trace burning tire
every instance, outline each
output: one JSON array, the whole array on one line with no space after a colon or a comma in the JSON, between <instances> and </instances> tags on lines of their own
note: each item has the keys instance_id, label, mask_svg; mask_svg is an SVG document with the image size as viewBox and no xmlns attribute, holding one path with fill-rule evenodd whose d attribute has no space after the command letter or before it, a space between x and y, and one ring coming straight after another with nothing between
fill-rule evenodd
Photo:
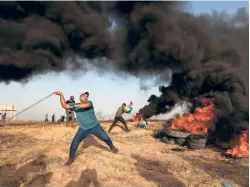
<instances>
[{"instance_id":1,"label":"burning tire","mask_svg":"<svg viewBox=\"0 0 250 187\"><path fill-rule=\"evenodd\" d=\"M206 136L202 135L190 135L188 138L188 145L190 149L204 149L206 145L207 139L206 141Z\"/></svg>"},{"instance_id":2,"label":"burning tire","mask_svg":"<svg viewBox=\"0 0 250 187\"><path fill-rule=\"evenodd\" d=\"M167 134L164 132L155 132L154 135L154 137L158 139L163 139L161 138L167 137Z\"/></svg>"},{"instance_id":3,"label":"burning tire","mask_svg":"<svg viewBox=\"0 0 250 187\"><path fill-rule=\"evenodd\" d=\"M160 138L161 142L168 144L175 144L175 139L170 137L163 137L161 140Z\"/></svg>"},{"instance_id":4,"label":"burning tire","mask_svg":"<svg viewBox=\"0 0 250 187\"><path fill-rule=\"evenodd\" d=\"M166 130L166 134L169 136L177 138L188 138L186 137L190 136L191 133L189 133L173 129L169 128Z\"/></svg>"},{"instance_id":5,"label":"burning tire","mask_svg":"<svg viewBox=\"0 0 250 187\"><path fill-rule=\"evenodd\" d=\"M200 149L205 149L206 144L202 143L194 143L188 140L188 145L190 149L197 149L195 150Z\"/></svg>"},{"instance_id":6,"label":"burning tire","mask_svg":"<svg viewBox=\"0 0 250 187\"><path fill-rule=\"evenodd\" d=\"M183 138L176 138L175 140L176 144L180 145L180 146L184 145L187 141L187 139Z\"/></svg>"},{"instance_id":7,"label":"burning tire","mask_svg":"<svg viewBox=\"0 0 250 187\"><path fill-rule=\"evenodd\" d=\"M207 140L206 141L206 136L202 135L199 135L193 134L189 136L188 139L190 142L197 144L206 144Z\"/></svg>"},{"instance_id":8,"label":"burning tire","mask_svg":"<svg viewBox=\"0 0 250 187\"><path fill-rule=\"evenodd\" d=\"M165 136L165 140L164 143L171 144L175 144L175 139L168 137L167 139Z\"/></svg>"}]
</instances>

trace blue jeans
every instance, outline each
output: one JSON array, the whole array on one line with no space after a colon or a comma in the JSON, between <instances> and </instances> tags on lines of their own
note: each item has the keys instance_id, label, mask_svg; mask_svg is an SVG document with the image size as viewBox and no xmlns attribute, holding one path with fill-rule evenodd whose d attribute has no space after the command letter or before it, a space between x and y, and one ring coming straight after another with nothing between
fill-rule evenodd
<instances>
[{"instance_id":1,"label":"blue jeans","mask_svg":"<svg viewBox=\"0 0 250 187\"><path fill-rule=\"evenodd\" d=\"M81 141L85 139L87 136L91 134L95 136L106 143L111 149L113 146L113 144L110 138L104 130L99 123L94 127L92 128L87 130L83 130L80 126L71 144L70 149L69 158L74 160L76 152Z\"/></svg>"}]
</instances>

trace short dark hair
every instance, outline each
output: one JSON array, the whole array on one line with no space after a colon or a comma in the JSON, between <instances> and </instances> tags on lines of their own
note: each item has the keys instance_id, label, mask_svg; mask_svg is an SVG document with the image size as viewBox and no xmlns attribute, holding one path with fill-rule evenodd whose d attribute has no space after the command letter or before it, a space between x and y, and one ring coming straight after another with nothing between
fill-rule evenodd
<instances>
[{"instance_id":1,"label":"short dark hair","mask_svg":"<svg viewBox=\"0 0 250 187\"><path fill-rule=\"evenodd\" d=\"M86 94L89 98L89 92L85 92L84 94Z\"/></svg>"},{"instance_id":2,"label":"short dark hair","mask_svg":"<svg viewBox=\"0 0 250 187\"><path fill-rule=\"evenodd\" d=\"M122 106L126 106L126 103L123 103Z\"/></svg>"}]
</instances>

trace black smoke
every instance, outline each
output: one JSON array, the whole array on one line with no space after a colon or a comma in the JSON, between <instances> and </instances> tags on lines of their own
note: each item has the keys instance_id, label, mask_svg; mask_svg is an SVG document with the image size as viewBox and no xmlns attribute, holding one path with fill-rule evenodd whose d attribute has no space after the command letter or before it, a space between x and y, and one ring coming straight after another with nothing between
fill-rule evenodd
<instances>
[{"instance_id":1,"label":"black smoke","mask_svg":"<svg viewBox=\"0 0 250 187\"><path fill-rule=\"evenodd\" d=\"M215 98L216 130L221 138L224 134L228 139L232 133L247 129L249 125L249 95L248 91L249 67L248 56L249 46L249 37L248 12L243 8L238 9L235 15L229 15L225 13L213 12L212 16L206 15L194 16L180 11L180 4L172 4L166 7L159 4L148 4L146 5L139 5L133 9L129 19L126 41L126 61L125 66L122 66L123 70L136 74L143 72L149 72L149 74L158 73L161 80L168 82L168 75L161 74L168 68L172 69L172 77L170 86L166 87L162 86L159 88L161 95L157 98L154 94L148 99L149 104L140 109L139 112L143 114L143 118L146 119L154 115L166 112L172 108L180 100L186 100L193 103L193 109L199 106L201 97Z\"/></svg>"},{"instance_id":2,"label":"black smoke","mask_svg":"<svg viewBox=\"0 0 250 187\"><path fill-rule=\"evenodd\" d=\"M66 70L69 57L81 56L89 59L101 56L108 56L109 50L108 29L111 24L107 16L91 7L88 2L39 2L35 1L31 2L21 1L15 2L0 2L0 80L4 81L25 79L35 74L45 73L49 71L53 71L58 72ZM76 70L79 66L76 61L72 60L71 63Z\"/></svg>"},{"instance_id":3,"label":"black smoke","mask_svg":"<svg viewBox=\"0 0 250 187\"><path fill-rule=\"evenodd\" d=\"M193 103L194 108L199 105L199 101L202 96L214 98L217 127L224 131L239 131L248 127L249 97L248 89L249 67L248 63L249 36L248 13L244 8L240 8L234 15L215 12L211 15L203 15L195 16L182 10L187 3L177 2L123 2L81 2L77 1L65 2L39 2L14 1L0 3L0 81L20 81L34 75L51 71L58 72L67 70L69 61L73 70L81 66L75 57L85 58L96 67L108 71L125 72L131 75L148 77L157 75L161 81L169 82L168 70L171 69L172 73L171 83L169 87L160 86L161 96L157 97L153 94L149 99L149 104L139 111L147 118L169 110L180 100L186 100ZM109 63L105 64L106 60L92 61L92 59L102 59L107 58ZM117 24L116 29L111 30L113 23Z\"/></svg>"}]
</instances>

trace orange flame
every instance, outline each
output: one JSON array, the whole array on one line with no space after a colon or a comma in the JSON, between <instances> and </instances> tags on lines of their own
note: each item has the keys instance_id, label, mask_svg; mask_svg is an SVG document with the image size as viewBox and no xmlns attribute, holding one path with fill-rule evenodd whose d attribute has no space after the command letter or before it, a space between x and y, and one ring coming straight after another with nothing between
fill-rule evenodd
<instances>
[{"instance_id":1,"label":"orange flame","mask_svg":"<svg viewBox=\"0 0 250 187\"><path fill-rule=\"evenodd\" d=\"M142 114L138 113L134 116L132 116L131 120L135 122L139 122L142 121Z\"/></svg>"},{"instance_id":2,"label":"orange flame","mask_svg":"<svg viewBox=\"0 0 250 187\"><path fill-rule=\"evenodd\" d=\"M233 148L226 151L226 154L232 155L232 156L240 158L243 157L247 157L249 154L249 144L248 140L249 134L248 136L249 132L250 131L242 131L240 135L240 136L237 137L235 146Z\"/></svg>"},{"instance_id":3,"label":"orange flame","mask_svg":"<svg viewBox=\"0 0 250 187\"><path fill-rule=\"evenodd\" d=\"M213 121L214 118L213 109L214 108L213 99L203 98L201 100L203 107L201 108L196 108L194 113L187 113L182 116L179 118L173 121L172 120L171 128L181 130L185 130L183 131L189 132L193 134L203 134L203 135L207 133L208 129Z\"/></svg>"}]
</instances>

